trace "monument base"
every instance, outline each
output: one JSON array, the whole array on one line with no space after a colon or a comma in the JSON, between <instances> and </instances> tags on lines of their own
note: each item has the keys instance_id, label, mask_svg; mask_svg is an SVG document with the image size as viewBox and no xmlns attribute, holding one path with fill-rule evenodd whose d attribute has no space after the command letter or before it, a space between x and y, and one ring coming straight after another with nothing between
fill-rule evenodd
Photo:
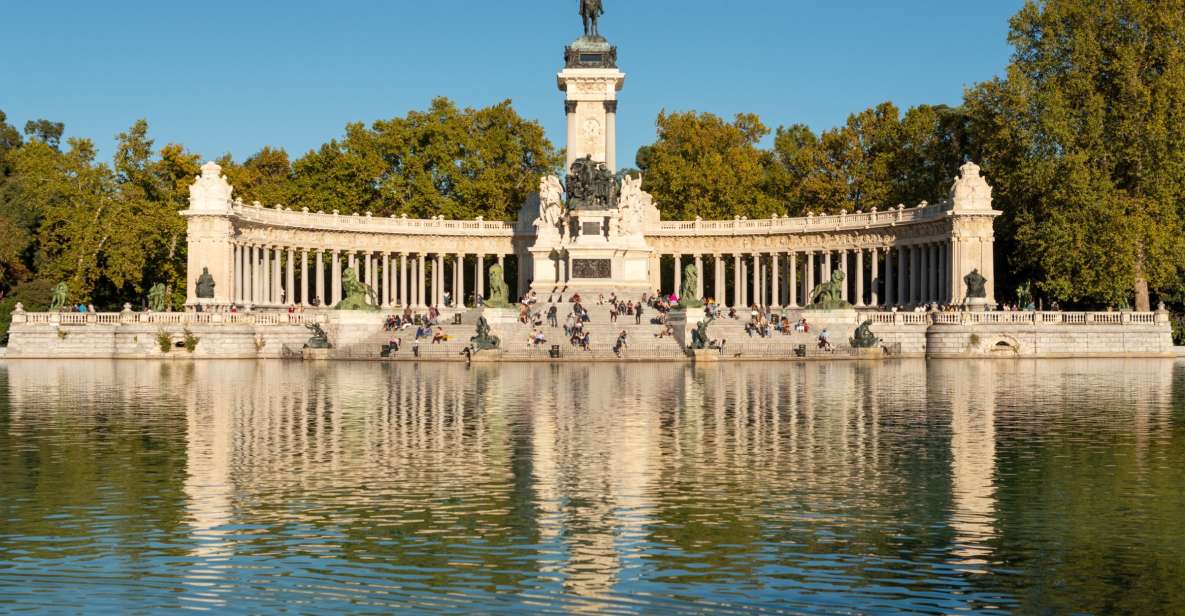
<instances>
[{"instance_id":1,"label":"monument base","mask_svg":"<svg viewBox=\"0 0 1185 616\"><path fill-rule=\"evenodd\" d=\"M983 312L989 310L990 304L986 298L967 298L964 302L964 308L971 312Z\"/></svg>"},{"instance_id":2,"label":"monument base","mask_svg":"<svg viewBox=\"0 0 1185 616\"><path fill-rule=\"evenodd\" d=\"M303 348L302 355L304 361L327 361L331 359L332 349L323 349Z\"/></svg>"}]
</instances>

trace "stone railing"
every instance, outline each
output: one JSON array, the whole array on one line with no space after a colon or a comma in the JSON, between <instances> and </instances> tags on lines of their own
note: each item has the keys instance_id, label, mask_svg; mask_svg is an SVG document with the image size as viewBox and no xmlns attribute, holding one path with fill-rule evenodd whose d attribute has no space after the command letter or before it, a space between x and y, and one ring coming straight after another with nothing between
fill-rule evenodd
<instances>
[{"instance_id":1,"label":"stone railing","mask_svg":"<svg viewBox=\"0 0 1185 616\"><path fill-rule=\"evenodd\" d=\"M368 213L364 215L353 214L323 213L273 208L236 203L232 209L233 214L242 221L271 226L301 228L318 230L381 233L397 233L411 235L448 235L481 237L498 236L512 237L517 227L517 222L475 220L469 221L447 220L442 218L428 219L416 219L404 217L375 217Z\"/></svg>"},{"instance_id":2,"label":"stone railing","mask_svg":"<svg viewBox=\"0 0 1185 616\"><path fill-rule=\"evenodd\" d=\"M46 324L63 326L116 325L147 324L156 325L240 325L273 326L300 325L315 323L325 323L329 320L325 313L249 312L241 313L219 312L133 312L129 310L117 313L25 312L19 305L12 315L12 324Z\"/></svg>"},{"instance_id":3,"label":"stone railing","mask_svg":"<svg viewBox=\"0 0 1185 616\"><path fill-rule=\"evenodd\" d=\"M1011 312L883 312L861 313L860 319L871 319L874 324L918 325L1051 325L1148 325L1167 324L1169 320L1168 312L1039 312L1033 311Z\"/></svg>"},{"instance_id":4,"label":"stone railing","mask_svg":"<svg viewBox=\"0 0 1185 616\"><path fill-rule=\"evenodd\" d=\"M861 212L852 214L845 213L802 217L774 217L767 219L738 219L718 221L705 220L683 221L662 221L647 231L646 235L665 236L682 236L759 235L793 233L804 233L860 229L875 227L892 226L935 219L945 215L949 209L949 202L931 204L924 203L911 209L902 206L884 211Z\"/></svg>"}]
</instances>

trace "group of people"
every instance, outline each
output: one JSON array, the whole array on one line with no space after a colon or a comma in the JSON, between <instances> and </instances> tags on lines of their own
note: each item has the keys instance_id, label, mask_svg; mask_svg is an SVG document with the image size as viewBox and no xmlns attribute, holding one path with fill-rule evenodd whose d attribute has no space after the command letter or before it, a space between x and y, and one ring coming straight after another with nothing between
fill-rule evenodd
<instances>
[{"instance_id":1,"label":"group of people","mask_svg":"<svg viewBox=\"0 0 1185 616\"><path fill-rule=\"evenodd\" d=\"M411 308L407 306L401 314L388 315L384 323L385 332L400 331L413 326L430 328L435 326L439 326L439 321L440 313L438 309L430 306L426 314L414 313Z\"/></svg>"}]
</instances>

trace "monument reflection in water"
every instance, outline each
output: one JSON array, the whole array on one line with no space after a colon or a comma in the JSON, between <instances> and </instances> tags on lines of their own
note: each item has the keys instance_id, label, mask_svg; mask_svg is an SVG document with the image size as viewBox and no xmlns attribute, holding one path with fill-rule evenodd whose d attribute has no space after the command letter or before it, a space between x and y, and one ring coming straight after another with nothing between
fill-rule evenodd
<instances>
[{"instance_id":1,"label":"monument reflection in water","mask_svg":"<svg viewBox=\"0 0 1185 616\"><path fill-rule=\"evenodd\" d=\"M1185 472L1180 389L1183 365L1167 361L1094 361L757 364L719 367L595 365L405 366L358 364L79 362L0 364L0 597L8 606L122 610L192 607L246 612L369 610L407 606L443 611L571 610L637 613L695 608L725 613L762 607L801 610L1169 612L1185 603Z\"/></svg>"}]
</instances>

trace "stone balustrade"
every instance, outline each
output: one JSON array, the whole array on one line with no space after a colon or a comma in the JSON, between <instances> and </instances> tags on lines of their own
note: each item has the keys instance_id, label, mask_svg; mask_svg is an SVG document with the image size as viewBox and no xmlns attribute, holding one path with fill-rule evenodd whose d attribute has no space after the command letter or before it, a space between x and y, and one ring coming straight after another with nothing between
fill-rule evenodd
<instances>
[{"instance_id":1,"label":"stone balustrade","mask_svg":"<svg viewBox=\"0 0 1185 616\"><path fill-rule=\"evenodd\" d=\"M61 326L120 325L230 325L283 326L322 323L328 322L328 314L324 312L295 313L266 311L237 313L223 312L138 312L126 311L114 313L26 312L19 308L12 315L12 325L57 325Z\"/></svg>"},{"instance_id":2,"label":"stone balustrade","mask_svg":"<svg viewBox=\"0 0 1185 616\"><path fill-rule=\"evenodd\" d=\"M374 217L368 213L364 215L312 212L306 210L296 211L282 207L268 208L258 205L235 202L230 211L242 222L278 227L319 231L350 232L435 236L499 237L509 238L514 236L519 224L515 222L472 220L447 220L443 218L417 219L405 217Z\"/></svg>"},{"instance_id":3,"label":"stone balustrade","mask_svg":"<svg viewBox=\"0 0 1185 616\"><path fill-rule=\"evenodd\" d=\"M754 219L740 218L725 220L662 221L646 230L646 236L708 237L748 235L766 235L796 233L816 233L830 231L851 231L933 220L947 215L951 207L949 201L931 204L923 203L909 209L903 206L879 212L875 207L871 212L864 212L798 217L782 217L776 216L766 219Z\"/></svg>"}]
</instances>

